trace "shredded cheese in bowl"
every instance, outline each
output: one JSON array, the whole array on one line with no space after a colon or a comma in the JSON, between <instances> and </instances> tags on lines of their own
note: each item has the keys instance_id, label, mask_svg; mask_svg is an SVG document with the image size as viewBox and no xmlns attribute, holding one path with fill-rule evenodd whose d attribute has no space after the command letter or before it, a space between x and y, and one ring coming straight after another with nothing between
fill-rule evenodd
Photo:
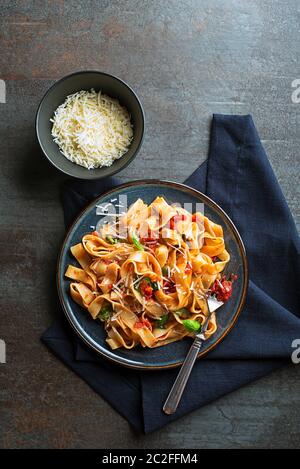
<instances>
[{"instance_id":1,"label":"shredded cheese in bowl","mask_svg":"<svg viewBox=\"0 0 300 469\"><path fill-rule=\"evenodd\" d=\"M120 104L118 100L112 98L106 95L92 89L89 91L80 91L74 94L68 96L64 103L57 108L51 121L53 123L52 132L53 139L58 145L62 154L71 161L88 169L92 169L104 166L111 166L114 161L120 158L127 152L133 137L133 129L127 109Z\"/></svg>"}]
</instances>

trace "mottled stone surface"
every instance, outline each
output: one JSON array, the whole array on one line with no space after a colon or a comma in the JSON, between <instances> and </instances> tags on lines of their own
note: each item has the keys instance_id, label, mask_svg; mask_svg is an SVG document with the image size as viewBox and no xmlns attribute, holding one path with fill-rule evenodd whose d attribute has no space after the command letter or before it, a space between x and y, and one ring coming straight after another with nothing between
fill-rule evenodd
<instances>
[{"instance_id":1,"label":"mottled stone surface","mask_svg":"<svg viewBox=\"0 0 300 469\"><path fill-rule=\"evenodd\" d=\"M35 140L34 117L40 97L57 78L79 69L100 69L117 75L129 82L137 92L144 104L147 125L144 144L139 156L120 176L123 181L136 178L159 177L182 182L206 157L211 113L251 113L293 214L299 223L299 133L300 105L291 102L292 80L300 78L299 59L299 2L295 0L264 1L238 0L191 0L67 1L44 2L3 0L1 4L0 55L0 78L5 80L7 88L7 104L0 104L1 210L0 256L1 298L0 337L7 342L7 365L0 365L0 447L67 447L129 448L298 447L300 434L300 398L299 387L300 367L290 366L217 401L151 435L141 436L135 434L124 419L40 344L39 337L58 311L54 281L56 257L64 234L62 214L58 196L58 187L64 177L51 167L40 154Z\"/></svg>"}]
</instances>

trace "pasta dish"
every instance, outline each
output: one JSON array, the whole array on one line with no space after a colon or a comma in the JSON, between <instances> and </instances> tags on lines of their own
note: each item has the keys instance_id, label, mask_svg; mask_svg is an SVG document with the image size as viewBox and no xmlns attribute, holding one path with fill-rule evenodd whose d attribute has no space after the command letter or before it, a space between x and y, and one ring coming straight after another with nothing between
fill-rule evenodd
<instances>
[{"instance_id":1,"label":"pasta dish","mask_svg":"<svg viewBox=\"0 0 300 469\"><path fill-rule=\"evenodd\" d=\"M225 246L222 227L206 217L200 212L191 213L180 206L170 204L162 197L158 197L149 205L139 198L125 213L116 216L113 220L101 225L97 230L84 235L81 242L71 247L71 252L81 267L68 265L65 275L70 281L70 294L73 300L88 311L92 318L103 322L107 335L107 342L112 349L123 348L130 349L139 344L150 348L162 346L199 332L208 314L207 299L211 295L219 301L225 301L231 296L233 277L226 278L222 273L230 258ZM217 328L216 317L214 312L209 320L206 337L212 336Z\"/></svg>"}]
</instances>

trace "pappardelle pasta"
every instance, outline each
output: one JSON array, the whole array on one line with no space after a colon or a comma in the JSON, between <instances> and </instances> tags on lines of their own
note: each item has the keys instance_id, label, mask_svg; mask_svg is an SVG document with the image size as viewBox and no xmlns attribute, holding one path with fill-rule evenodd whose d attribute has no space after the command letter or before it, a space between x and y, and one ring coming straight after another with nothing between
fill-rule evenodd
<instances>
[{"instance_id":1,"label":"pappardelle pasta","mask_svg":"<svg viewBox=\"0 0 300 469\"><path fill-rule=\"evenodd\" d=\"M193 214L181 207L168 204L163 197L157 197L149 206L139 199L123 214L94 231L83 236L81 243L72 246L71 251L81 268L69 265L64 275L71 280L70 293L73 300L88 311L93 319L103 321L107 336L107 342L113 350L122 347L129 349L139 344L150 348L162 346L199 332L208 313L207 298L211 294L221 301L226 301L231 295L232 279L227 279L221 274L230 257L226 250L222 227L216 224L199 212ZM217 330L216 315L212 314L205 334L208 338Z\"/></svg>"}]
</instances>

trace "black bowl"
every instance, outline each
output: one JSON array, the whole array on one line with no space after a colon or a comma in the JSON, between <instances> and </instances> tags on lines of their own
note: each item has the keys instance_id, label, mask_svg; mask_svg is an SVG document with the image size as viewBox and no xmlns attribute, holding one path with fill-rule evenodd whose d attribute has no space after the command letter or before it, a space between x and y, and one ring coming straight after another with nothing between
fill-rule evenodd
<instances>
[{"instance_id":1,"label":"black bowl","mask_svg":"<svg viewBox=\"0 0 300 469\"><path fill-rule=\"evenodd\" d=\"M82 179L98 179L109 176L118 172L127 166L134 158L137 154L142 143L144 131L144 114L142 106L137 96L134 92L125 82L118 78L109 74L97 71L83 71L81 72L76 72L63 78L55 83L47 92L42 99L37 112L36 119L36 132L39 143L43 152L50 162L58 169L68 175ZM57 144L53 140L51 133L52 125L50 121L57 107L63 103L68 95L72 94L81 90L89 90L93 88L97 91L101 91L111 97L118 99L121 105L125 106L131 116L131 121L133 125L133 139L127 152L119 159L114 161L112 165L108 167L103 167L89 170L70 161L62 155Z\"/></svg>"}]
</instances>

